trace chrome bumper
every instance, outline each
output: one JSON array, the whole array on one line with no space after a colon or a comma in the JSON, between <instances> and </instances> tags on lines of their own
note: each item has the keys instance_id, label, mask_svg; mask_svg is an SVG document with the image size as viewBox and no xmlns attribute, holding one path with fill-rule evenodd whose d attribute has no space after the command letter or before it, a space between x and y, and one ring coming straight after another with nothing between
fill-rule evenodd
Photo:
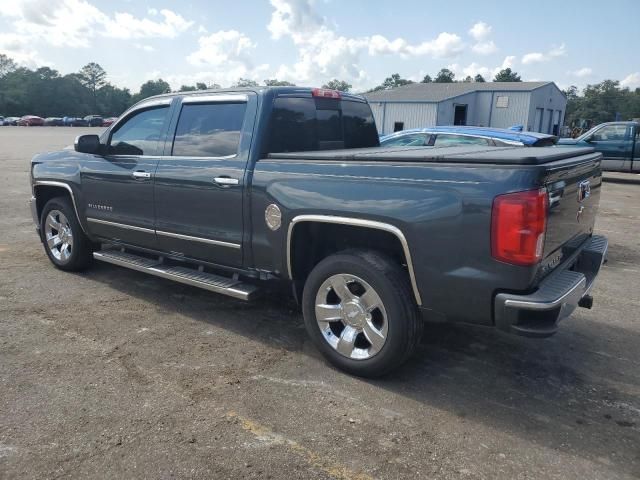
<instances>
[{"instance_id":1,"label":"chrome bumper","mask_svg":"<svg viewBox=\"0 0 640 480\"><path fill-rule=\"evenodd\" d=\"M495 325L502 330L519 335L538 337L550 336L557 331L558 322L570 315L583 299L591 300L588 296L597 275L606 258L608 242L605 236L591 236L563 269L554 272L544 279L535 292L525 295L502 293L496 295L494 303L494 317Z\"/></svg>"},{"instance_id":2,"label":"chrome bumper","mask_svg":"<svg viewBox=\"0 0 640 480\"><path fill-rule=\"evenodd\" d=\"M38 216L36 198L35 196L32 196L29 201L30 210L31 212L32 218L36 227L36 229L39 233L40 229L40 224Z\"/></svg>"}]
</instances>

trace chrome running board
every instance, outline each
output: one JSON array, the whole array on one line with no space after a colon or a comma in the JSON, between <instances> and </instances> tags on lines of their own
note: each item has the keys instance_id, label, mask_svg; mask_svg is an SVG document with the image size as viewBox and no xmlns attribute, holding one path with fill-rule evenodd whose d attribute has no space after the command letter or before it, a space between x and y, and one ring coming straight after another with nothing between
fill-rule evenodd
<instances>
[{"instance_id":1,"label":"chrome running board","mask_svg":"<svg viewBox=\"0 0 640 480\"><path fill-rule=\"evenodd\" d=\"M225 295L242 300L251 301L259 290L257 286L237 280L187 267L164 265L160 259L156 260L117 250L105 250L92 253L94 259L174 281Z\"/></svg>"}]
</instances>

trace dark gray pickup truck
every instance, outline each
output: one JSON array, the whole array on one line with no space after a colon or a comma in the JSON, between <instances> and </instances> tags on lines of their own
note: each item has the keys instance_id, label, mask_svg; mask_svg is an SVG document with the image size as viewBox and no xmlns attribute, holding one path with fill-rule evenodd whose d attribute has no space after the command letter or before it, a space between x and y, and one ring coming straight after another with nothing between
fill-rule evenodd
<instances>
[{"instance_id":1,"label":"dark gray pickup truck","mask_svg":"<svg viewBox=\"0 0 640 480\"><path fill-rule=\"evenodd\" d=\"M95 259L250 301L259 295L266 283L290 288L301 305L309 335L330 362L351 373L366 376L382 375L401 364L413 351L420 338L423 320L464 322L495 327L514 334L545 337L556 332L558 322L579 306L591 307L590 289L607 253L607 239L592 234L601 188L601 155L588 148L445 147L381 148L369 105L361 97L320 89L277 87L162 95L139 102L101 135L78 136L74 149L38 155L32 160L32 213L48 257L61 270L80 270Z\"/></svg>"}]
</instances>

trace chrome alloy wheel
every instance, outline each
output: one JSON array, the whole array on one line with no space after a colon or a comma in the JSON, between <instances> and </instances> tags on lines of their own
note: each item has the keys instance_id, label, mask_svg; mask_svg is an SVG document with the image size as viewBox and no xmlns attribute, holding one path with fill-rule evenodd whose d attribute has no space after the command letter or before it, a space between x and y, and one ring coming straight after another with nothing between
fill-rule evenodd
<instances>
[{"instance_id":1,"label":"chrome alloy wheel","mask_svg":"<svg viewBox=\"0 0 640 480\"><path fill-rule=\"evenodd\" d=\"M62 262L67 262L71 256L73 245L73 235L71 227L67 218L60 210L51 210L47 216L45 224L45 239L47 247L55 259Z\"/></svg>"},{"instance_id":2,"label":"chrome alloy wheel","mask_svg":"<svg viewBox=\"0 0 640 480\"><path fill-rule=\"evenodd\" d=\"M375 290L366 282L357 276L349 274L337 274L330 277L322 283L316 295L315 308L316 319L325 340L340 354L351 359L364 360L375 356L383 347L387 339L388 327L387 315L382 300Z\"/></svg>"}]
</instances>

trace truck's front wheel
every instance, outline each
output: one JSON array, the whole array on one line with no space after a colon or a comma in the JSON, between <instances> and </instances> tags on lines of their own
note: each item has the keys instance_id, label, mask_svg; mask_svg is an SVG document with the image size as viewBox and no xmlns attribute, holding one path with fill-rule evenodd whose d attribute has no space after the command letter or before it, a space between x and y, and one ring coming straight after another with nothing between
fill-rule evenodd
<instances>
[{"instance_id":1,"label":"truck's front wheel","mask_svg":"<svg viewBox=\"0 0 640 480\"><path fill-rule=\"evenodd\" d=\"M65 197L57 197L48 201L44 207L41 216L41 232L43 244L48 257L55 266L65 271L78 271L84 269L90 263L92 252L91 243L82 230L77 218L72 203Z\"/></svg>"},{"instance_id":2,"label":"truck's front wheel","mask_svg":"<svg viewBox=\"0 0 640 480\"><path fill-rule=\"evenodd\" d=\"M329 256L317 264L306 280L303 296L303 311L306 328L313 341L328 360L338 367L352 374L367 377L380 376L399 366L409 357L419 342L422 326L405 271L395 262L383 255L373 251L353 250Z\"/></svg>"}]
</instances>

